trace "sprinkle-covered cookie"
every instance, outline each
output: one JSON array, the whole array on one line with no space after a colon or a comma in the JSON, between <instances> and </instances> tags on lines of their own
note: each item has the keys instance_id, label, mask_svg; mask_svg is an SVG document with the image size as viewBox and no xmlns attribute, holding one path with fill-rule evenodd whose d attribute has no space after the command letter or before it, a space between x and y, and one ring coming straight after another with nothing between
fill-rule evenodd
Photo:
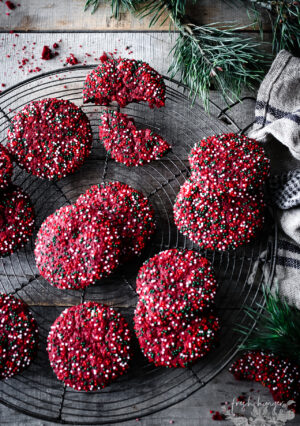
<instances>
[{"instance_id":1,"label":"sprinkle-covered cookie","mask_svg":"<svg viewBox=\"0 0 300 426\"><path fill-rule=\"evenodd\" d=\"M62 381L68 386L77 390L94 391L101 389L126 372L128 368L131 355L130 343L131 335L126 322L123 317L112 308L93 302L87 302L64 310L60 316L54 322L49 333L47 349L49 356L50 363L58 379Z\"/></svg>"},{"instance_id":2,"label":"sprinkle-covered cookie","mask_svg":"<svg viewBox=\"0 0 300 426\"><path fill-rule=\"evenodd\" d=\"M12 185L0 191L0 258L9 255L24 246L29 240L33 233L35 218L33 207L27 194L22 191L19 187Z\"/></svg>"},{"instance_id":3,"label":"sprinkle-covered cookie","mask_svg":"<svg viewBox=\"0 0 300 426\"><path fill-rule=\"evenodd\" d=\"M262 351L252 351L244 353L238 360L236 360L230 368L230 371L237 380L250 380L259 382L264 386L269 388L275 401L279 403L286 403L290 401L294 401L296 410L300 411L300 370L298 365L284 358L281 358L270 353L266 353Z\"/></svg>"},{"instance_id":4,"label":"sprinkle-covered cookie","mask_svg":"<svg viewBox=\"0 0 300 426\"><path fill-rule=\"evenodd\" d=\"M11 295L1 294L0 297L0 379L6 379L19 373L29 366L36 354L38 345L38 330L36 322L29 310L26 304Z\"/></svg>"},{"instance_id":5,"label":"sprinkle-covered cookie","mask_svg":"<svg viewBox=\"0 0 300 426\"><path fill-rule=\"evenodd\" d=\"M6 187L11 183L11 179L13 171L13 165L8 151L5 147L0 144L0 189L4 189Z\"/></svg>"},{"instance_id":6,"label":"sprinkle-covered cookie","mask_svg":"<svg viewBox=\"0 0 300 426\"><path fill-rule=\"evenodd\" d=\"M106 218L100 214L94 217L74 206L75 205L72 205L61 208L47 218L43 223L37 235L35 250L35 257L37 266L42 276L54 286L63 289L79 289L84 288L105 276L110 274L119 265L120 247L120 239L116 230Z\"/></svg>"},{"instance_id":7,"label":"sprinkle-covered cookie","mask_svg":"<svg viewBox=\"0 0 300 426\"><path fill-rule=\"evenodd\" d=\"M184 321L196 312L199 314L205 309L211 307L214 302L217 286L210 262L195 251L189 250L179 250L174 248L169 250L164 251L147 260L140 269L137 277L136 286L139 299L146 307L149 320L154 321L157 325L161 325L165 321L169 322L173 318Z\"/></svg>"},{"instance_id":8,"label":"sprinkle-covered cookie","mask_svg":"<svg viewBox=\"0 0 300 426\"><path fill-rule=\"evenodd\" d=\"M223 250L232 249L249 242L262 227L264 219L263 213L264 207L263 198L261 194L254 195L250 194L246 194L242 197L231 197L225 194L220 196L207 188L201 186L192 176L184 184L181 188L177 196L174 206L174 220L179 230L202 248Z\"/></svg>"},{"instance_id":9,"label":"sprinkle-covered cookie","mask_svg":"<svg viewBox=\"0 0 300 426\"><path fill-rule=\"evenodd\" d=\"M189 160L194 177L200 179L202 183L210 189L220 194L225 193L232 196L242 196L248 191L261 188L269 174L270 163L263 149L256 140L249 138L244 135L239 135L232 133L213 136L203 139L194 145L189 156Z\"/></svg>"},{"instance_id":10,"label":"sprinkle-covered cookie","mask_svg":"<svg viewBox=\"0 0 300 426\"><path fill-rule=\"evenodd\" d=\"M135 312L134 321L135 332L144 355L153 363L157 366L174 367L186 367L206 355L212 348L214 344L216 333L219 328L218 320L211 312L202 317L196 316L190 318L187 322L183 319L170 319L169 322L159 325L154 321L150 320L145 306L143 302L139 301Z\"/></svg>"},{"instance_id":11,"label":"sprinkle-covered cookie","mask_svg":"<svg viewBox=\"0 0 300 426\"><path fill-rule=\"evenodd\" d=\"M165 105L165 84L161 75L157 73L154 69L144 62L131 59L114 58L103 55L101 64L94 70L89 73L86 79L83 90L83 99L84 103L90 102L101 105L109 105L115 100L122 108L132 102L139 102L143 101L148 102L150 108L157 107L161 107Z\"/></svg>"},{"instance_id":12,"label":"sprinkle-covered cookie","mask_svg":"<svg viewBox=\"0 0 300 426\"><path fill-rule=\"evenodd\" d=\"M52 98L32 102L24 107L21 112L17 113L13 119L8 130L8 149L20 167L24 168L28 172L34 175L50 180L57 180L62 178L73 172L81 166L91 151L92 139L91 127L88 118L79 107L67 100L61 100Z\"/></svg>"},{"instance_id":13,"label":"sprinkle-covered cookie","mask_svg":"<svg viewBox=\"0 0 300 426\"><path fill-rule=\"evenodd\" d=\"M120 182L117 181L113 182L107 182L92 186L85 193L80 196L76 202L77 206L86 210L92 216L97 216L97 212L100 212L106 216L111 223L117 230L121 238L122 246L122 261L128 260L134 256L140 254L143 249L155 230L154 213L152 206L144 195L130 186Z\"/></svg>"},{"instance_id":14,"label":"sprinkle-covered cookie","mask_svg":"<svg viewBox=\"0 0 300 426\"><path fill-rule=\"evenodd\" d=\"M134 119L124 114L113 111L109 111L102 114L100 118L99 135L100 139L103 143L105 148L113 159L128 166L138 166L157 159L161 158L171 147L161 136L149 129L136 130Z\"/></svg>"}]
</instances>

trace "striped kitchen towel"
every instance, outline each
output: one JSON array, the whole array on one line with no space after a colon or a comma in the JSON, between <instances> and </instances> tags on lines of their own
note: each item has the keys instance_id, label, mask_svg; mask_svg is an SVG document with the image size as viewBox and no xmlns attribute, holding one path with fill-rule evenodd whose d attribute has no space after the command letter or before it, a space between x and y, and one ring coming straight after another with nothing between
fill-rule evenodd
<instances>
[{"instance_id":1,"label":"striped kitchen towel","mask_svg":"<svg viewBox=\"0 0 300 426\"><path fill-rule=\"evenodd\" d=\"M255 113L255 123L248 135L263 143L271 160L271 175L268 188L268 195L272 203L279 208L277 212L277 218L282 230L300 246L300 59L283 50L279 52L258 91Z\"/></svg>"},{"instance_id":2,"label":"striped kitchen towel","mask_svg":"<svg viewBox=\"0 0 300 426\"><path fill-rule=\"evenodd\" d=\"M288 303L300 309L300 247L294 243L291 239L280 233L278 241L275 271L274 279L271 291L274 293L277 289L280 295L286 299ZM267 251L265 251L260 254L260 258L255 262L247 283L252 285L261 283L260 282L261 271L265 278L264 282L267 284L270 273L270 259L266 263L264 259L267 255Z\"/></svg>"}]
</instances>

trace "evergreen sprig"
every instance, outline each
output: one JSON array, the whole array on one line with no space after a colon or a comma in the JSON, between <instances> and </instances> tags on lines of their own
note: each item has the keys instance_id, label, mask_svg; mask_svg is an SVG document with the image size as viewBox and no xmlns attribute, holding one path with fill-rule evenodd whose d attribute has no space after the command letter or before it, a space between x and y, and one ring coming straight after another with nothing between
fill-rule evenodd
<instances>
[{"instance_id":1,"label":"evergreen sprig","mask_svg":"<svg viewBox=\"0 0 300 426\"><path fill-rule=\"evenodd\" d=\"M259 25L262 26L261 17L261 11L265 10L269 17L272 27L273 36L272 41L273 52L277 54L280 50L285 49L295 54L300 54L300 1L290 0L250 0L252 4L252 10Z\"/></svg>"},{"instance_id":2,"label":"evergreen sprig","mask_svg":"<svg viewBox=\"0 0 300 426\"><path fill-rule=\"evenodd\" d=\"M300 312L296 307L290 306L284 298L280 297L278 292L272 294L269 289L264 289L265 306L257 304L257 309L250 308L246 308L246 313L252 320L256 320L258 315L260 315L256 326L244 344L239 348L243 350L262 350L273 353L281 357L286 357L300 363ZM251 330L248 326L239 325L237 330L244 335L248 335Z\"/></svg>"},{"instance_id":3,"label":"evergreen sprig","mask_svg":"<svg viewBox=\"0 0 300 426\"><path fill-rule=\"evenodd\" d=\"M259 44L250 38L244 38L235 32L246 28L237 28L228 23L228 29L221 29L215 24L200 26L194 25L186 15L186 0L110 0L114 16L119 17L121 10L128 10L142 17L151 16L150 27L158 22L162 24L169 18L179 33L174 47L171 52L173 57L169 71L172 77L179 78L181 82L187 85L194 100L197 95L202 99L204 106L208 109L208 102L209 90L213 88L219 90L227 102L238 100L243 87L252 88L261 81L270 62L268 55L259 49ZM101 0L87 0L86 8L92 6L94 12Z\"/></svg>"}]
</instances>

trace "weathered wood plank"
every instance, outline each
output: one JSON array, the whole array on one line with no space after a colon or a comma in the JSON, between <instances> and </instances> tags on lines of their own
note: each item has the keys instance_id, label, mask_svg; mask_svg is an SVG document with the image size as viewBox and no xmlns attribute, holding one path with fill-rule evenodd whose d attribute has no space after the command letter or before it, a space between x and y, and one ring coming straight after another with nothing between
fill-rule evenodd
<instances>
[{"instance_id":1,"label":"weathered wood plank","mask_svg":"<svg viewBox=\"0 0 300 426\"><path fill-rule=\"evenodd\" d=\"M92 15L88 10L85 14L83 11L85 0L32 0L25 2L21 2L21 5L12 11L8 11L4 3L0 5L1 9L0 22L0 30L7 31L14 29L18 31L101 31L145 31L149 30L150 16L142 20L129 13L122 13L121 20L116 20L112 15L109 2L103 1L96 13ZM246 7L241 7L238 2L234 3L226 2L222 0L216 0L212 3L211 0L200 0L194 5L188 7L188 13L198 24L206 24L214 22L236 21L242 26L249 25L250 21L248 16ZM167 21L161 26L159 22L150 29L157 30L169 31L169 21ZM270 29L268 23L264 24L265 29ZM3 12L9 12L9 16Z\"/></svg>"}]
</instances>

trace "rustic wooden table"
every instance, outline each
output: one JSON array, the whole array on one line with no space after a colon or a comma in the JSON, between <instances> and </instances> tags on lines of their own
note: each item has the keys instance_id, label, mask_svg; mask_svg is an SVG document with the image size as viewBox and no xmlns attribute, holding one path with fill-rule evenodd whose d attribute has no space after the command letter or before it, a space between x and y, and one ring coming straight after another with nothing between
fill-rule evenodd
<instances>
[{"instance_id":1,"label":"rustic wooden table","mask_svg":"<svg viewBox=\"0 0 300 426\"><path fill-rule=\"evenodd\" d=\"M0 86L6 88L38 73L54 70L66 65L66 58L72 53L83 64L96 64L103 51L113 52L116 48L121 55L145 60L160 72L166 75L170 60L168 54L177 34L168 34L168 22L161 27L157 25L149 32L147 20L141 21L127 14L122 14L122 19L118 21L111 17L110 7L103 3L96 14L83 13L84 0L22 0L15 10L9 10L4 2L0 2L0 42L1 52ZM198 391L183 401L162 411L139 420L138 424L149 425L166 425L172 423L180 425L209 425L213 423L211 410L221 411L221 404L226 401L230 402L244 392L249 395L249 388L253 389L254 400L259 397L261 401L271 402L270 393L258 384L236 383L226 369L202 389ZM243 8L230 6L230 2L203 0L190 12L200 23L220 22L237 20L241 24L248 24L249 20L246 12ZM37 425L51 424L50 422L34 419L5 406L0 406L0 423L12 425L24 424ZM252 101L247 100L229 113L242 128L252 121L254 105ZM41 60L42 46L47 45L51 46L55 43L59 44L58 55L49 61ZM217 93L211 93L212 98L222 107L222 102ZM251 30L253 37L257 37L257 31ZM136 420L124 424L137 424ZM291 422L299 424L299 418ZM232 424L229 420L223 424ZM269 30L266 23L264 29Z\"/></svg>"}]
</instances>

